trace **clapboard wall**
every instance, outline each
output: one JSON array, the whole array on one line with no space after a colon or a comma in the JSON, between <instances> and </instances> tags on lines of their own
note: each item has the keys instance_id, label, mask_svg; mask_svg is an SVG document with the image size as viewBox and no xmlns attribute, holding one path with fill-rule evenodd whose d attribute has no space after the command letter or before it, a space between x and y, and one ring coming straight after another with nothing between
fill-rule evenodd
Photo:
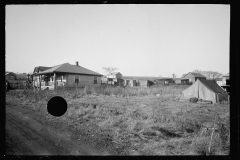
<instances>
[{"instance_id":1,"label":"clapboard wall","mask_svg":"<svg viewBox=\"0 0 240 160\"><path fill-rule=\"evenodd\" d=\"M66 86L69 87L76 87L77 85L77 83L75 83L75 79L79 79L78 87L79 85L79 87L90 86L100 86L101 84L101 78L99 76L85 75L72 74L68 74L66 77L67 81ZM94 77L97 77L97 84L94 84Z\"/></svg>"}]
</instances>

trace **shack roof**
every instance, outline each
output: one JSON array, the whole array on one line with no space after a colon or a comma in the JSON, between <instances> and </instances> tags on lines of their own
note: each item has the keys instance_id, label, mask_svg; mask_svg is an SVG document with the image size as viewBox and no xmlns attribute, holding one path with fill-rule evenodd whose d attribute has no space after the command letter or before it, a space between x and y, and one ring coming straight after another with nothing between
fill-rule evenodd
<instances>
[{"instance_id":1,"label":"shack roof","mask_svg":"<svg viewBox=\"0 0 240 160\"><path fill-rule=\"evenodd\" d=\"M190 74L194 76L195 77L201 77L206 78L206 77L199 73L189 72L189 73L182 76L182 78L183 78Z\"/></svg>"}]
</instances>

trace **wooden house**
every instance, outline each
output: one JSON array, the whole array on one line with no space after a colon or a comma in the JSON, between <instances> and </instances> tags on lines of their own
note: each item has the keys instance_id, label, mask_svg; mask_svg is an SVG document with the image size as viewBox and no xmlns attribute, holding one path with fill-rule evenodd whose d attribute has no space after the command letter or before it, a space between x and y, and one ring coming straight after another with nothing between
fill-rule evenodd
<instances>
[{"instance_id":1,"label":"wooden house","mask_svg":"<svg viewBox=\"0 0 240 160\"><path fill-rule=\"evenodd\" d=\"M68 63L66 63L51 67L48 69L44 69L44 71L40 71L34 75L40 77L36 79L33 81L37 81L37 83L41 89L43 89L47 88L51 90L58 89L56 88L70 87L74 87L95 86L100 86L101 84L101 74L95 72L83 67L78 65L78 62L76 62L76 65L72 65Z\"/></svg>"}]
</instances>

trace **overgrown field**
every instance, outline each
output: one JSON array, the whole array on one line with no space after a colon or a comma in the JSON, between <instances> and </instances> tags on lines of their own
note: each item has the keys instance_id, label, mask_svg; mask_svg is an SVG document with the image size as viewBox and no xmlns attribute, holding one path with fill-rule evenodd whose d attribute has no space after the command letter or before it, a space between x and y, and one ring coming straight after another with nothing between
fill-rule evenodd
<instances>
[{"instance_id":1,"label":"overgrown field","mask_svg":"<svg viewBox=\"0 0 240 160\"><path fill-rule=\"evenodd\" d=\"M87 124L96 132L101 133L104 142L110 142L114 144L114 149L118 151L116 154L123 155L228 155L230 151L230 133L229 110L229 104L202 104L174 101L175 97L184 89L189 86L163 86L165 87L142 88L127 88L125 89L116 87L102 88L90 88L66 90L46 91L37 91L27 90L11 91L7 93L7 98L6 103L20 104L28 105L37 111L45 113L46 109L44 107L52 96L59 95L65 98L68 104L68 110L66 114L60 118L69 123L78 125Z\"/></svg>"}]
</instances>

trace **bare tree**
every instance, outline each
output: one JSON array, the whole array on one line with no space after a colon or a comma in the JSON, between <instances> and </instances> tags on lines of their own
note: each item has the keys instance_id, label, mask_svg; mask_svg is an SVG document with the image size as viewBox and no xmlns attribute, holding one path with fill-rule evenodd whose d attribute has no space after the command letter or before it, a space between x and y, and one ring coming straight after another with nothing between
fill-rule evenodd
<instances>
[{"instance_id":1,"label":"bare tree","mask_svg":"<svg viewBox=\"0 0 240 160\"><path fill-rule=\"evenodd\" d=\"M198 69L196 69L192 72L197 73L203 74L202 73L204 72Z\"/></svg>"},{"instance_id":2,"label":"bare tree","mask_svg":"<svg viewBox=\"0 0 240 160\"><path fill-rule=\"evenodd\" d=\"M177 77L177 75L173 73L172 75L173 79Z\"/></svg>"},{"instance_id":3,"label":"bare tree","mask_svg":"<svg viewBox=\"0 0 240 160\"><path fill-rule=\"evenodd\" d=\"M103 67L103 69L106 74L107 75L111 75L112 74L117 70L119 69L115 67Z\"/></svg>"},{"instance_id":4,"label":"bare tree","mask_svg":"<svg viewBox=\"0 0 240 160\"><path fill-rule=\"evenodd\" d=\"M192 72L197 73L199 73L203 75L208 79L215 79L221 76L222 76L222 74L218 72L214 71L203 71L196 69Z\"/></svg>"},{"instance_id":5,"label":"bare tree","mask_svg":"<svg viewBox=\"0 0 240 160\"><path fill-rule=\"evenodd\" d=\"M31 74L29 75L33 74L33 71L29 71L28 74Z\"/></svg>"},{"instance_id":6,"label":"bare tree","mask_svg":"<svg viewBox=\"0 0 240 160\"><path fill-rule=\"evenodd\" d=\"M219 73L215 71L206 71L205 73L206 77L208 77L210 79L215 79L219 77L220 75L221 77L221 73Z\"/></svg>"}]
</instances>

